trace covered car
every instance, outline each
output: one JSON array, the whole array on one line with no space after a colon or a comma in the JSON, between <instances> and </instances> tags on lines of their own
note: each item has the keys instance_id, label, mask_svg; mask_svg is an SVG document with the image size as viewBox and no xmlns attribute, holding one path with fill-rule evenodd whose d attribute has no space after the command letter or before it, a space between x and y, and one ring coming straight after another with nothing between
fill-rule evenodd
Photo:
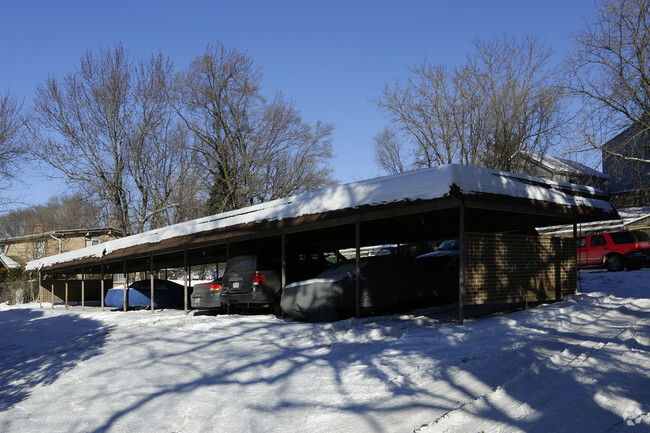
<instances>
[{"instance_id":1,"label":"covered car","mask_svg":"<svg viewBox=\"0 0 650 433\"><path fill-rule=\"evenodd\" d=\"M431 305L435 298L431 282L427 280L427 271L415 257L397 254L360 258L361 281L360 307L365 314L375 314L400 309ZM354 315L356 310L356 261L348 261L323 272L315 278L288 284L282 292L280 305L283 313L295 319L316 322L337 320Z\"/></svg>"},{"instance_id":2,"label":"covered car","mask_svg":"<svg viewBox=\"0 0 650 433\"><path fill-rule=\"evenodd\" d=\"M184 286L168 280L158 279L154 279L154 308L184 308ZM134 282L127 287L127 307L151 307L151 283L150 279L145 279ZM124 289L120 288L115 288L108 290L105 299L105 305L111 307L122 308L124 304ZM191 293L191 288L188 286L188 297Z\"/></svg>"}]
</instances>

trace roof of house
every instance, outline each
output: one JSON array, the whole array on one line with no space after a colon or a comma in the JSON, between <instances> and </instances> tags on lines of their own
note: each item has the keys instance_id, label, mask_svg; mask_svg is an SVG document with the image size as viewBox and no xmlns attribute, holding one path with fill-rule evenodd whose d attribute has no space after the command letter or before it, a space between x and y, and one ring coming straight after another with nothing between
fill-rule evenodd
<instances>
[{"instance_id":1,"label":"roof of house","mask_svg":"<svg viewBox=\"0 0 650 433\"><path fill-rule=\"evenodd\" d=\"M2 253L0 253L0 262L5 268L10 269L20 268L22 266L21 265L6 255Z\"/></svg>"},{"instance_id":2,"label":"roof of house","mask_svg":"<svg viewBox=\"0 0 650 433\"><path fill-rule=\"evenodd\" d=\"M119 233L119 231L113 228L91 228L87 229L72 229L48 231L39 233L35 233L27 235L12 237L0 238L0 244L7 243L12 243L28 241L36 239L48 238L53 236L58 237L81 236L81 235L85 236L89 234L106 233Z\"/></svg>"},{"instance_id":3,"label":"roof of house","mask_svg":"<svg viewBox=\"0 0 650 433\"><path fill-rule=\"evenodd\" d=\"M556 172L561 172L581 174L597 177L605 179L610 179L610 176L576 161L555 156L545 155L541 156L535 153L528 153L522 152L523 155L527 156L545 166L549 169Z\"/></svg>"},{"instance_id":4,"label":"roof of house","mask_svg":"<svg viewBox=\"0 0 650 433\"><path fill-rule=\"evenodd\" d=\"M549 207L567 209L566 213L582 218L599 218L603 215L617 215L614 207L602 191L592 187L557 182L539 178L482 168L458 165L446 165L437 167L407 172L323 189L259 204L166 227L106 242L101 244L32 261L27 264L26 270L36 270L85 259L101 259L117 252L123 257L126 251L140 245L139 252L159 250L170 244L169 240L177 240L175 247L198 234L232 230L233 227L248 227L252 224L262 227L262 223L274 222L276 227L279 222L290 220L311 221L345 213L366 212L383 207L393 208L415 202L422 203L450 197L479 199L488 206L496 202L501 203L502 208L519 203L529 207L534 203L546 203L538 206L546 211ZM576 213L577 207L585 211Z\"/></svg>"},{"instance_id":5,"label":"roof of house","mask_svg":"<svg viewBox=\"0 0 650 433\"><path fill-rule=\"evenodd\" d=\"M581 224L578 229L582 234L587 233L594 233L634 229L637 224L650 217L650 207L637 207L616 209L620 217L616 219L604 220ZM538 229L539 233L545 235L564 235L572 233L573 229L570 225L563 225L561 226L552 226Z\"/></svg>"}]
</instances>

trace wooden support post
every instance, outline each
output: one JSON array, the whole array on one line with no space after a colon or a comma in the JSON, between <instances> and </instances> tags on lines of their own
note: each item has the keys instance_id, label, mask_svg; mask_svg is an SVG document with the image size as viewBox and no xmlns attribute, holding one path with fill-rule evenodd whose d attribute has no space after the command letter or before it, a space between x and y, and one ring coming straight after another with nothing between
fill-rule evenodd
<instances>
[{"instance_id":1,"label":"wooden support post","mask_svg":"<svg viewBox=\"0 0 650 433\"><path fill-rule=\"evenodd\" d=\"M151 309L152 314L154 311L154 284L153 263L153 255L151 255L150 258L150 291Z\"/></svg>"},{"instance_id":2,"label":"wooden support post","mask_svg":"<svg viewBox=\"0 0 650 433\"><path fill-rule=\"evenodd\" d=\"M69 286L68 275L66 272L65 277L65 309L68 310Z\"/></svg>"},{"instance_id":3,"label":"wooden support post","mask_svg":"<svg viewBox=\"0 0 650 433\"><path fill-rule=\"evenodd\" d=\"M467 248L465 228L465 203L464 199L461 203L459 211L459 286L459 324L463 324L464 320L464 309L466 289L466 275L467 253Z\"/></svg>"},{"instance_id":4,"label":"wooden support post","mask_svg":"<svg viewBox=\"0 0 650 433\"><path fill-rule=\"evenodd\" d=\"M355 225L355 244L356 248L355 257L356 264L355 269L356 273L355 290L355 313L357 318L361 317L361 281L360 258L360 222L356 220Z\"/></svg>"},{"instance_id":5,"label":"wooden support post","mask_svg":"<svg viewBox=\"0 0 650 433\"><path fill-rule=\"evenodd\" d=\"M35 301L34 297L33 282L33 273L29 271L30 292L30 302L34 302Z\"/></svg>"},{"instance_id":6,"label":"wooden support post","mask_svg":"<svg viewBox=\"0 0 650 433\"><path fill-rule=\"evenodd\" d=\"M42 307L43 288L42 285L42 274L40 270L39 269L38 276L39 294L39 305L41 309Z\"/></svg>"},{"instance_id":7,"label":"wooden support post","mask_svg":"<svg viewBox=\"0 0 650 433\"><path fill-rule=\"evenodd\" d=\"M187 249L184 249L183 257L184 265L183 263L184 275L184 310L186 315L188 315L188 288L187 267Z\"/></svg>"},{"instance_id":8,"label":"wooden support post","mask_svg":"<svg viewBox=\"0 0 650 433\"><path fill-rule=\"evenodd\" d=\"M85 309L85 270L86 269L82 268L82 272L81 289L81 300L82 310Z\"/></svg>"},{"instance_id":9,"label":"wooden support post","mask_svg":"<svg viewBox=\"0 0 650 433\"><path fill-rule=\"evenodd\" d=\"M281 292L283 291L286 285L286 280L287 282L286 275L286 234L283 232L281 235Z\"/></svg>"},{"instance_id":10,"label":"wooden support post","mask_svg":"<svg viewBox=\"0 0 650 433\"><path fill-rule=\"evenodd\" d=\"M125 312L127 311L127 307L128 301L127 303L128 295L128 275L126 267L126 261L125 259L123 263L124 277L123 300L123 311Z\"/></svg>"},{"instance_id":11,"label":"wooden support post","mask_svg":"<svg viewBox=\"0 0 650 433\"><path fill-rule=\"evenodd\" d=\"M105 294L104 271L104 267L103 263L100 267L100 274L101 300L101 308L103 312L105 308L104 300Z\"/></svg>"},{"instance_id":12,"label":"wooden support post","mask_svg":"<svg viewBox=\"0 0 650 433\"><path fill-rule=\"evenodd\" d=\"M50 281L51 295L51 308L54 309L54 275L52 272Z\"/></svg>"},{"instance_id":13,"label":"wooden support post","mask_svg":"<svg viewBox=\"0 0 650 433\"><path fill-rule=\"evenodd\" d=\"M577 217L574 210L573 229L573 239L574 245L578 246L577 245L578 229L578 224ZM580 277L578 267L578 265L580 258L578 255L576 258L577 262L576 263L576 271L577 275L576 275L581 295L583 293L581 281L579 278ZM579 255L582 249L582 248L578 249L577 250L577 254Z\"/></svg>"}]
</instances>

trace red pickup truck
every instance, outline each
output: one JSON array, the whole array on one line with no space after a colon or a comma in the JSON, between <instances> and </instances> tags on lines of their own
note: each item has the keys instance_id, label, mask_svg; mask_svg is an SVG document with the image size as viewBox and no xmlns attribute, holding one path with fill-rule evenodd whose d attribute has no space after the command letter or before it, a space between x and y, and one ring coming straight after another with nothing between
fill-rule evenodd
<instances>
[{"instance_id":1,"label":"red pickup truck","mask_svg":"<svg viewBox=\"0 0 650 433\"><path fill-rule=\"evenodd\" d=\"M634 230L627 231L593 234L577 237L577 255L579 267L604 267L611 271L619 271L623 269L631 270L650 265L650 235L642 231Z\"/></svg>"}]
</instances>

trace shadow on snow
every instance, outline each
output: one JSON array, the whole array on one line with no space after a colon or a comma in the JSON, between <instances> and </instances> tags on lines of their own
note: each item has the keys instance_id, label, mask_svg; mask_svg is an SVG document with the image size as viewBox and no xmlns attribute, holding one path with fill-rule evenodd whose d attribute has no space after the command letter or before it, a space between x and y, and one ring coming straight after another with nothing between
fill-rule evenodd
<instances>
[{"instance_id":1,"label":"shadow on snow","mask_svg":"<svg viewBox=\"0 0 650 433\"><path fill-rule=\"evenodd\" d=\"M31 390L37 386L52 384L63 374L75 367L78 363L100 354L110 328L97 321L72 315L46 316L44 312L27 309L13 309L0 312L0 385L0 412L6 411L29 397Z\"/></svg>"}]
</instances>

